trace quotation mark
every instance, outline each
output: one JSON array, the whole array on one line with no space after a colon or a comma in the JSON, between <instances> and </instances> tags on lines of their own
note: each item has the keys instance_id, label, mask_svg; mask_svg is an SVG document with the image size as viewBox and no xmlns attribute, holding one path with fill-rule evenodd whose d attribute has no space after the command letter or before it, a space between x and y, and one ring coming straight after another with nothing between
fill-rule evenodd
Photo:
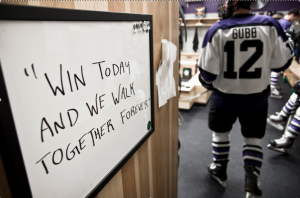
<instances>
[{"instance_id":1,"label":"quotation mark","mask_svg":"<svg viewBox=\"0 0 300 198\"><path fill-rule=\"evenodd\" d=\"M34 68L34 64L32 64L31 67L34 75L36 79L37 79L37 78ZM27 72L26 67L24 70L26 76L30 76L29 75ZM2 0L0 0L0 1L1 1ZM0 198L1 198L1 197L0 196Z\"/></svg>"}]
</instances>

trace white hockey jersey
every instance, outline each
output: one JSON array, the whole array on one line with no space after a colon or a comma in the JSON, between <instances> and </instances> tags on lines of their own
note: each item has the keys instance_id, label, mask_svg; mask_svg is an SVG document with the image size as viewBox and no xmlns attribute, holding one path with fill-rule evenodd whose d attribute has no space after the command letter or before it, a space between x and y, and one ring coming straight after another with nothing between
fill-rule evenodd
<instances>
[{"instance_id":1,"label":"white hockey jersey","mask_svg":"<svg viewBox=\"0 0 300 198\"><path fill-rule=\"evenodd\" d=\"M207 32L202 45L202 51L199 58L198 63L200 70L200 78L206 82L214 82L213 99L218 105L225 108L242 109L248 109L259 108L263 106L267 100L270 93L270 70L278 72L286 69L291 63L293 55L293 51L283 30L276 20L271 17L267 16L244 14L239 14L225 20L215 23Z\"/></svg>"}]
</instances>

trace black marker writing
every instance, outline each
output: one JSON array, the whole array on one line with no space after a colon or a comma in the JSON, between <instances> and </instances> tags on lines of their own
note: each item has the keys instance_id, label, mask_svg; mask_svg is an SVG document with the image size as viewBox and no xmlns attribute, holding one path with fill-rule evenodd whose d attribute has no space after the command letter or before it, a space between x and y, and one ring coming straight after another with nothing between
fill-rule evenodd
<instances>
[{"instance_id":1,"label":"black marker writing","mask_svg":"<svg viewBox=\"0 0 300 198\"><path fill-rule=\"evenodd\" d=\"M53 138L54 134L51 125L50 125L45 117L43 117L41 121L41 128L40 132L41 136L41 141L44 142L44 135L46 131L50 132L50 133ZM71 128L72 127L76 124L79 114L77 110L75 109L69 109L67 112L70 123ZM63 129L65 129L65 126L63 120L62 115L63 114L59 113L60 119L60 124L58 124L55 120L54 124L54 128L57 134L59 133L58 128ZM76 118L74 123L73 123L70 115L70 111L75 112L76 114Z\"/></svg>"},{"instance_id":2,"label":"black marker writing","mask_svg":"<svg viewBox=\"0 0 300 198\"><path fill-rule=\"evenodd\" d=\"M52 161L54 165L58 165L62 162L63 158L63 153L62 149L58 149L55 151L54 152L52 157ZM60 151L60 161L58 162L55 161L55 155L57 151Z\"/></svg>"},{"instance_id":3,"label":"black marker writing","mask_svg":"<svg viewBox=\"0 0 300 198\"><path fill-rule=\"evenodd\" d=\"M42 164L46 172L47 175L49 173L46 165L44 161L44 158L52 152L49 152L37 162L35 163L38 164L41 160L42 162Z\"/></svg>"},{"instance_id":4,"label":"black marker writing","mask_svg":"<svg viewBox=\"0 0 300 198\"><path fill-rule=\"evenodd\" d=\"M95 139L96 139L101 140L104 135L107 134L106 131L110 134L111 130L115 130L115 129L110 118L109 120L98 128L93 128L88 132L83 134L76 144L72 146L71 147L71 143L68 144L65 150L65 155L67 160L70 161L76 156L76 154L80 155L82 150L88 146L88 144L84 144L88 137L91 137L92 141L93 147L95 146ZM64 162L64 150L61 148L59 148L53 152L52 157L52 163L54 165L58 165ZM52 152L48 152L48 153L38 161L35 163L37 164L42 161L42 165L47 175L49 172L48 168L51 164L46 164L44 159ZM89 136L85 136L89 134L91 135ZM95 134L95 138L94 137Z\"/></svg>"},{"instance_id":5,"label":"black marker writing","mask_svg":"<svg viewBox=\"0 0 300 198\"><path fill-rule=\"evenodd\" d=\"M84 86L86 86L85 80L84 79L82 65L81 68L81 73L82 79L81 81L75 73L74 75L74 79L76 86L77 90L79 90L77 82L77 80Z\"/></svg>"},{"instance_id":6,"label":"black marker writing","mask_svg":"<svg viewBox=\"0 0 300 198\"><path fill-rule=\"evenodd\" d=\"M127 88L123 87L122 88L122 92L121 89L121 83L119 86L118 93L118 97L115 98L113 92L111 93L112 95L113 100L115 105L117 105L120 101L120 91L121 93L121 99L125 99L131 96L131 95L135 95L133 84L134 83L130 84L129 89L130 87L130 94L129 96L129 91L127 91Z\"/></svg>"},{"instance_id":7,"label":"black marker writing","mask_svg":"<svg viewBox=\"0 0 300 198\"><path fill-rule=\"evenodd\" d=\"M35 74L34 64L32 64L31 67L34 75L37 80L36 72ZM27 72L26 67L24 70L26 76L30 76L29 75Z\"/></svg>"},{"instance_id":8,"label":"black marker writing","mask_svg":"<svg viewBox=\"0 0 300 198\"><path fill-rule=\"evenodd\" d=\"M99 66L101 77L103 80L103 76L101 67L101 63L105 62L106 61L102 61L100 62L96 62L91 64L98 64Z\"/></svg>"},{"instance_id":9,"label":"black marker writing","mask_svg":"<svg viewBox=\"0 0 300 198\"><path fill-rule=\"evenodd\" d=\"M50 81L48 78L47 74L46 73L44 74L49 85L55 97L57 94L57 90L63 95L65 95L63 84L62 71L62 64L60 64L60 76L61 84L61 88L57 86L56 86L55 90L54 90Z\"/></svg>"},{"instance_id":10,"label":"black marker writing","mask_svg":"<svg viewBox=\"0 0 300 198\"><path fill-rule=\"evenodd\" d=\"M126 118L128 120L133 116L137 114L139 110L140 111L141 111L149 107L148 104L148 100L145 100L145 101L136 105L131 107L131 109L126 112L125 113L126 109L125 109L121 112L120 113L121 118L122 122L123 125L124 123L124 118Z\"/></svg>"},{"instance_id":11,"label":"black marker writing","mask_svg":"<svg viewBox=\"0 0 300 198\"><path fill-rule=\"evenodd\" d=\"M61 83L60 87L58 86L54 89L52 85L50 80L49 79L47 74L45 72L45 76L48 83L55 97L57 95L58 91L63 95L65 95L64 85L63 80L62 68L62 64L60 64L60 79ZM86 86L86 84L83 73L83 68L81 64L81 80L76 73L75 75L74 73L74 80L76 87L77 90L79 90L79 86L78 85L79 83L84 86ZM73 92L73 88L69 71L67 71L67 74L69 82L71 92Z\"/></svg>"},{"instance_id":12,"label":"black marker writing","mask_svg":"<svg viewBox=\"0 0 300 198\"><path fill-rule=\"evenodd\" d=\"M91 64L98 64L100 72L101 78L104 79L104 74L107 78L108 77L112 74L110 73L113 73L115 77L118 73L119 74L121 75L123 70L123 73L126 73L125 70L125 67L127 68L128 68L128 72L130 75L130 65L129 60L127 65L125 61L125 66L124 68L124 65L122 61L120 64L120 66L119 66L116 64L112 64L112 68L113 72L112 72L110 67L104 67L103 64L102 65L100 64L106 62L104 61L100 61L102 62L96 62Z\"/></svg>"},{"instance_id":13,"label":"black marker writing","mask_svg":"<svg viewBox=\"0 0 300 198\"><path fill-rule=\"evenodd\" d=\"M69 112L67 112L70 123L70 126L73 127L76 123L78 119L78 115L79 115L77 110L75 109L71 109L67 110ZM69 110L70 111L72 111L76 113L76 119L74 123L73 124L70 114Z\"/></svg>"},{"instance_id":14,"label":"black marker writing","mask_svg":"<svg viewBox=\"0 0 300 198\"><path fill-rule=\"evenodd\" d=\"M54 122L54 127L56 131L57 135L59 133L57 129L58 126L60 129L65 129L65 126L64 126L61 113L60 114L61 125L60 125L56 122Z\"/></svg>"},{"instance_id":15,"label":"black marker writing","mask_svg":"<svg viewBox=\"0 0 300 198\"><path fill-rule=\"evenodd\" d=\"M92 104L90 108L90 105L87 103L86 102L87 108L88 108L91 115L92 116L93 116L95 111L95 114L98 114L98 109L99 111L98 106L98 98L96 93L95 100L95 108ZM100 96L99 97L99 101L100 109L104 108L104 106L102 102L104 102L104 100L102 100L102 97L106 95L104 94Z\"/></svg>"}]
</instances>

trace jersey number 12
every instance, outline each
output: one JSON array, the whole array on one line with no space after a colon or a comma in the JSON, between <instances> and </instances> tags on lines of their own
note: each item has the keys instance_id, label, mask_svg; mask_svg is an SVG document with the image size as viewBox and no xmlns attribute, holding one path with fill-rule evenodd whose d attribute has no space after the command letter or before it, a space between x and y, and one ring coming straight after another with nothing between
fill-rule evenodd
<instances>
[{"instance_id":1,"label":"jersey number 12","mask_svg":"<svg viewBox=\"0 0 300 198\"><path fill-rule=\"evenodd\" d=\"M240 51L248 51L249 46L250 47L254 47L257 49L256 50L248 60L241 66L239 70L239 74L238 78L243 79L256 79L261 78L261 68L257 68L256 67L254 71L248 71L255 63L261 56L263 53L263 42L260 40L246 40L241 43L240 47ZM233 79L237 79L237 72L234 72L234 57L235 53L234 46L234 41L227 41L224 47L224 51L227 52L227 71L224 72L224 78Z\"/></svg>"}]
</instances>

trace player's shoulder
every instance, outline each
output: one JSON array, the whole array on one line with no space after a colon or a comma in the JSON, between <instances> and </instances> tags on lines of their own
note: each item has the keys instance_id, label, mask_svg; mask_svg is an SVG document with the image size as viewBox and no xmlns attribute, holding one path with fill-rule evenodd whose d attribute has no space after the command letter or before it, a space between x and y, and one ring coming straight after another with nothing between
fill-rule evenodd
<instances>
[{"instance_id":1,"label":"player's shoulder","mask_svg":"<svg viewBox=\"0 0 300 198\"><path fill-rule=\"evenodd\" d=\"M212 33L217 31L218 29L222 28L222 23L221 22L223 21L219 21L215 23L208 29L208 33L212 34Z\"/></svg>"},{"instance_id":2,"label":"player's shoulder","mask_svg":"<svg viewBox=\"0 0 300 198\"><path fill-rule=\"evenodd\" d=\"M266 15L253 15L252 19L253 21L257 21L259 23L264 24L273 23L271 24L276 23L277 23L277 20L274 18L270 16Z\"/></svg>"},{"instance_id":3,"label":"player's shoulder","mask_svg":"<svg viewBox=\"0 0 300 198\"><path fill-rule=\"evenodd\" d=\"M276 20L276 19L266 15L261 15L243 14L240 14L236 15L227 19L220 21L218 25L222 27L222 29L227 29L231 27L238 26L247 26L245 25L254 26L258 26L262 25L275 26L278 24Z\"/></svg>"},{"instance_id":4,"label":"player's shoulder","mask_svg":"<svg viewBox=\"0 0 300 198\"><path fill-rule=\"evenodd\" d=\"M220 21L215 23L207 30L209 31L207 31L202 44L202 48L206 47L207 43L211 42L212 39L215 35L217 31L217 30L221 28L220 23Z\"/></svg>"},{"instance_id":5,"label":"player's shoulder","mask_svg":"<svg viewBox=\"0 0 300 198\"><path fill-rule=\"evenodd\" d=\"M278 35L282 36L283 34L282 28L278 22L277 21L277 20L270 16L266 15L261 15L243 14L240 14L236 15L227 19L220 21L218 25L220 27L223 29L228 29L236 27L245 26L254 26L258 27L261 26L265 26L274 27L274 30L277 31Z\"/></svg>"}]
</instances>

